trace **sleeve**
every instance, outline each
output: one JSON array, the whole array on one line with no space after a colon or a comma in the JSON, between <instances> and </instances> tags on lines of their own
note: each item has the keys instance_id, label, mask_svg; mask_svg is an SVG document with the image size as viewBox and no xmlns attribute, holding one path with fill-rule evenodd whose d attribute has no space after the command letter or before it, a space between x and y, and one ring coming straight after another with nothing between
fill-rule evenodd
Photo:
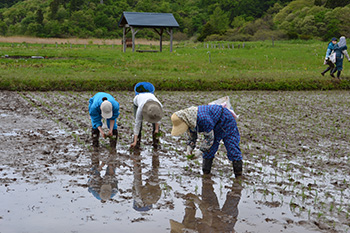
<instances>
[{"instance_id":1,"label":"sleeve","mask_svg":"<svg viewBox=\"0 0 350 233\"><path fill-rule=\"evenodd\" d=\"M326 53L326 57L325 58L327 59L331 53L333 51L329 48L328 48Z\"/></svg>"},{"instance_id":2,"label":"sleeve","mask_svg":"<svg viewBox=\"0 0 350 233\"><path fill-rule=\"evenodd\" d=\"M204 141L202 143L200 147L200 150L204 153L208 152L212 146L214 142L214 132L213 130L209 132L203 132L204 137Z\"/></svg>"},{"instance_id":3,"label":"sleeve","mask_svg":"<svg viewBox=\"0 0 350 233\"><path fill-rule=\"evenodd\" d=\"M117 102L116 102L114 107L113 105L113 115L111 119L114 120L116 120L119 116L119 103Z\"/></svg>"},{"instance_id":4,"label":"sleeve","mask_svg":"<svg viewBox=\"0 0 350 233\"><path fill-rule=\"evenodd\" d=\"M344 49L343 53L348 60L349 61L350 61L350 57L346 49L345 51Z\"/></svg>"},{"instance_id":5,"label":"sleeve","mask_svg":"<svg viewBox=\"0 0 350 233\"><path fill-rule=\"evenodd\" d=\"M192 129L190 129L187 131L187 135L188 139L186 144L192 148L193 150L196 146L196 142L198 135L197 136L197 131Z\"/></svg>"},{"instance_id":6,"label":"sleeve","mask_svg":"<svg viewBox=\"0 0 350 233\"><path fill-rule=\"evenodd\" d=\"M95 105L97 104L92 104L91 108L89 110L90 118L91 116L92 126L94 128L99 128L97 127L102 126L102 117L99 111L98 112L99 107L97 106Z\"/></svg>"},{"instance_id":7,"label":"sleeve","mask_svg":"<svg viewBox=\"0 0 350 233\"><path fill-rule=\"evenodd\" d=\"M138 107L136 111L135 117L134 130L134 135L138 135L141 128L142 122L142 108L140 107Z\"/></svg>"}]
</instances>

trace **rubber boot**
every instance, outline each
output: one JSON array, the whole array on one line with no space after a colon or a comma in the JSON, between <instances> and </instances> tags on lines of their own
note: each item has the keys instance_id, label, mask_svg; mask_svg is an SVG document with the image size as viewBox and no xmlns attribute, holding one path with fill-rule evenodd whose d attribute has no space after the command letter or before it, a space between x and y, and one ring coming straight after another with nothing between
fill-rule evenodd
<instances>
[{"instance_id":1,"label":"rubber boot","mask_svg":"<svg viewBox=\"0 0 350 233\"><path fill-rule=\"evenodd\" d=\"M159 146L159 133L155 133L155 124L151 124L153 125L153 129L152 134L153 144L152 144L155 149L157 149Z\"/></svg>"},{"instance_id":2,"label":"rubber boot","mask_svg":"<svg viewBox=\"0 0 350 233\"><path fill-rule=\"evenodd\" d=\"M330 74L332 78L335 78L334 73L335 73L337 69L335 68L331 70Z\"/></svg>"},{"instance_id":3,"label":"rubber boot","mask_svg":"<svg viewBox=\"0 0 350 233\"><path fill-rule=\"evenodd\" d=\"M140 131L139 132L137 142L135 148L136 149L140 149L141 141L142 126L142 122L141 124Z\"/></svg>"},{"instance_id":4,"label":"rubber boot","mask_svg":"<svg viewBox=\"0 0 350 233\"><path fill-rule=\"evenodd\" d=\"M340 79L341 71L338 71L337 74L337 78Z\"/></svg>"},{"instance_id":5,"label":"rubber boot","mask_svg":"<svg viewBox=\"0 0 350 233\"><path fill-rule=\"evenodd\" d=\"M99 139L100 133L98 129L92 129L92 145L94 148L98 148L99 146Z\"/></svg>"},{"instance_id":6,"label":"rubber boot","mask_svg":"<svg viewBox=\"0 0 350 233\"><path fill-rule=\"evenodd\" d=\"M113 135L110 139L110 147L112 151L116 151L116 147L117 143L118 133L117 129L114 129L113 131Z\"/></svg>"},{"instance_id":7,"label":"rubber boot","mask_svg":"<svg viewBox=\"0 0 350 233\"><path fill-rule=\"evenodd\" d=\"M210 174L213 160L213 158L209 158L211 159L203 159L202 170L204 175L205 174Z\"/></svg>"},{"instance_id":8,"label":"rubber boot","mask_svg":"<svg viewBox=\"0 0 350 233\"><path fill-rule=\"evenodd\" d=\"M321 71L321 75L324 76L326 72L327 72L332 68L328 67L322 72Z\"/></svg>"},{"instance_id":9,"label":"rubber boot","mask_svg":"<svg viewBox=\"0 0 350 233\"><path fill-rule=\"evenodd\" d=\"M237 161L233 161L232 163L233 165L233 169L234 171L235 177L242 176L242 173L243 161L241 160Z\"/></svg>"}]
</instances>

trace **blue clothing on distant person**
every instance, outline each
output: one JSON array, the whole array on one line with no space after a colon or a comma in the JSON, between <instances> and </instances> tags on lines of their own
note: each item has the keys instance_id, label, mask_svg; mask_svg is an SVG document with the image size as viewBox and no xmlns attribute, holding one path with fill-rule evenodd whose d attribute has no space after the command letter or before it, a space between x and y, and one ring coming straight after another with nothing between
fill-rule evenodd
<instances>
[{"instance_id":1,"label":"blue clothing on distant person","mask_svg":"<svg viewBox=\"0 0 350 233\"><path fill-rule=\"evenodd\" d=\"M197 120L197 124L195 129L190 129L190 139L188 143L191 147L195 147L195 142L197 138L197 132L203 132L205 137L204 145L200 148L203 153L203 158L206 159L214 158L219 146L222 139L226 148L229 161L238 161L242 160L242 156L239 144L240 140L240 135L238 130L236 121L230 110L220 105L203 105L198 107ZM214 138L212 135L213 132Z\"/></svg>"},{"instance_id":2,"label":"blue clothing on distant person","mask_svg":"<svg viewBox=\"0 0 350 233\"><path fill-rule=\"evenodd\" d=\"M348 56L346 41L345 37L341 37L339 41L334 47L334 51L336 54L336 70L341 71L343 70L343 61L344 55L346 56L349 61L350 61L349 54Z\"/></svg>"},{"instance_id":3,"label":"blue clothing on distant person","mask_svg":"<svg viewBox=\"0 0 350 233\"><path fill-rule=\"evenodd\" d=\"M111 127L109 126L110 120L115 120L114 124L113 129L117 129L116 119L118 118L119 114L119 103L115 100L113 96L107 93L101 92L100 92L96 94L89 100L89 113L91 118L92 126L93 129L97 129L100 126L102 126L102 118L101 111L100 107L103 101L104 100L102 100L105 96L109 102L111 102L113 109L113 114L111 118L107 119L107 125L109 129Z\"/></svg>"},{"instance_id":4,"label":"blue clothing on distant person","mask_svg":"<svg viewBox=\"0 0 350 233\"><path fill-rule=\"evenodd\" d=\"M331 40L328 45L328 47L326 53L326 59L327 59L334 49L334 45L335 46Z\"/></svg>"}]
</instances>

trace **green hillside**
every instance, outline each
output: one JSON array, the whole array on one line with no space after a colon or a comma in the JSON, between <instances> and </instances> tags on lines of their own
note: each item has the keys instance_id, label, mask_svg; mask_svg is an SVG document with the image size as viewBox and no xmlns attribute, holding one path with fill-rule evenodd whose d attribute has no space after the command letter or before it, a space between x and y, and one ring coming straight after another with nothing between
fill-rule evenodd
<instances>
[{"instance_id":1,"label":"green hillside","mask_svg":"<svg viewBox=\"0 0 350 233\"><path fill-rule=\"evenodd\" d=\"M45 37L116 38L121 37L122 31L117 25L123 11L150 12L172 12L180 25L175 34L175 40L186 40L190 39L202 41L214 40L237 41L248 41L273 39L309 39L313 38L327 40L332 37L341 35L350 36L350 25L349 21L350 11L349 0L244 0L127 0L12 0L1 0L0 5L0 35L5 36L21 35L39 37ZM136 37L149 38L156 38L157 34L151 30L141 30Z\"/></svg>"}]
</instances>

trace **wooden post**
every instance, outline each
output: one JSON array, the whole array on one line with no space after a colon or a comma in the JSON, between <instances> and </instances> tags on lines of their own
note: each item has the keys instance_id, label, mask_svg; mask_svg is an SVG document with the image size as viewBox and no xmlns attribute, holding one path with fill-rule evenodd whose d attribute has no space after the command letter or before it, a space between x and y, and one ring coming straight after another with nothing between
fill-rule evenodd
<instances>
[{"instance_id":1,"label":"wooden post","mask_svg":"<svg viewBox=\"0 0 350 233\"><path fill-rule=\"evenodd\" d=\"M132 52L136 51L135 50L135 32L134 34L135 31L133 27L130 27L132 32Z\"/></svg>"},{"instance_id":2,"label":"wooden post","mask_svg":"<svg viewBox=\"0 0 350 233\"><path fill-rule=\"evenodd\" d=\"M170 52L172 52L173 48L173 30L171 27L170 32Z\"/></svg>"},{"instance_id":3,"label":"wooden post","mask_svg":"<svg viewBox=\"0 0 350 233\"><path fill-rule=\"evenodd\" d=\"M161 28L160 33L160 52L162 52L162 38L163 32L163 28Z\"/></svg>"},{"instance_id":4,"label":"wooden post","mask_svg":"<svg viewBox=\"0 0 350 233\"><path fill-rule=\"evenodd\" d=\"M139 30L137 30L135 31L134 27L130 26L132 33L132 52L135 52L135 36Z\"/></svg>"},{"instance_id":5,"label":"wooden post","mask_svg":"<svg viewBox=\"0 0 350 233\"><path fill-rule=\"evenodd\" d=\"M174 51L173 50L173 30L171 27L170 30L166 30L166 31L170 36L170 52Z\"/></svg>"},{"instance_id":6,"label":"wooden post","mask_svg":"<svg viewBox=\"0 0 350 233\"><path fill-rule=\"evenodd\" d=\"M123 30L123 42L122 40L123 44L123 51L125 54L126 50L126 28L124 25Z\"/></svg>"}]
</instances>

